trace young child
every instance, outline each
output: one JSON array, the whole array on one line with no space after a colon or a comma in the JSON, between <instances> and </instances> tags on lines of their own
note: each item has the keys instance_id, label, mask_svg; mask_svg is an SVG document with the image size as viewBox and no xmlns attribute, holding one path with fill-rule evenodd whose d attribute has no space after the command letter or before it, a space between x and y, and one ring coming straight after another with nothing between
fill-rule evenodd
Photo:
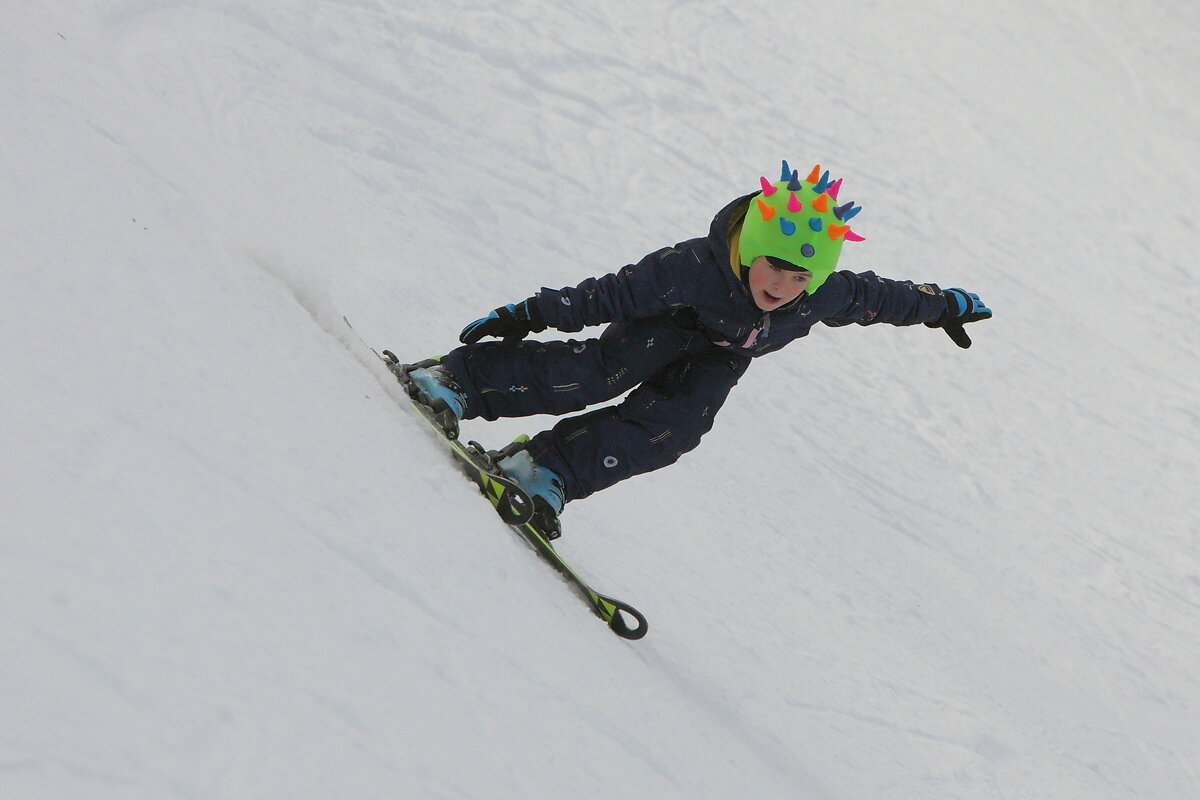
<instances>
[{"instance_id":1,"label":"young child","mask_svg":"<svg viewBox=\"0 0 1200 800\"><path fill-rule=\"evenodd\" d=\"M625 478L669 465L696 446L753 358L777 351L816 325L924 324L944 329L961 348L971 346L962 324L990 318L991 312L974 293L835 269L844 241L863 241L848 225L862 207L837 201L842 181L815 167L804 181L784 162L779 183L761 177L761 191L737 198L716 214L707 236L684 241L650 254L618 272L558 290L545 288L528 299L499 308L466 326L459 338L465 345L411 373L426 401L459 419L569 414L633 390L621 403L566 418L528 440L519 440L501 451L497 465L529 493L540 513L558 515L568 501L586 497ZM567 333L609 323L598 339L543 342L522 339L551 327ZM502 342L479 343L485 337L503 338Z\"/></svg>"}]
</instances>

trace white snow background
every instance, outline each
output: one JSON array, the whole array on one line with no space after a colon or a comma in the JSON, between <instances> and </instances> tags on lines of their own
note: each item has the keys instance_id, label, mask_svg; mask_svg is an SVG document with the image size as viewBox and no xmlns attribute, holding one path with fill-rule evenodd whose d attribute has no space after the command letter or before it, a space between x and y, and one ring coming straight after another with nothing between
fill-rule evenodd
<instances>
[{"instance_id":1,"label":"white snow background","mask_svg":"<svg viewBox=\"0 0 1200 800\"><path fill-rule=\"evenodd\" d=\"M0 1L0 798L1200 798L1199 336L1200 6L1192 2L993 3L513 2ZM841 197L864 205L841 266L977 290L995 311L967 352L927 327L826 328L753 365L700 448L675 465L570 505L559 550L599 589L633 603L650 618L650 636L632 644L616 638L478 497L341 316L369 343L412 360L450 350L462 325L503 303L614 270L660 247L705 233L716 210L778 172L780 158L845 177ZM551 423L541 418L466 425L464 435L495 446Z\"/></svg>"}]
</instances>

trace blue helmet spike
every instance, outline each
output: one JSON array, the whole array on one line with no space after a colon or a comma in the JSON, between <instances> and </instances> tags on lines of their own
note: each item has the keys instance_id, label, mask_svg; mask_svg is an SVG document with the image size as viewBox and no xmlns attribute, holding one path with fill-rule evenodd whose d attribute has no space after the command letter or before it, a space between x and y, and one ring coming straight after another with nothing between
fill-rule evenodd
<instances>
[{"instance_id":1,"label":"blue helmet spike","mask_svg":"<svg viewBox=\"0 0 1200 800\"><path fill-rule=\"evenodd\" d=\"M854 206L841 217L843 222L847 222L855 216L862 210L862 206Z\"/></svg>"},{"instance_id":2,"label":"blue helmet spike","mask_svg":"<svg viewBox=\"0 0 1200 800\"><path fill-rule=\"evenodd\" d=\"M798 177L798 170L793 170L788 178L789 182L787 187L790 192L799 191L802 187Z\"/></svg>"},{"instance_id":3,"label":"blue helmet spike","mask_svg":"<svg viewBox=\"0 0 1200 800\"><path fill-rule=\"evenodd\" d=\"M793 173L786 159L782 160L782 169L780 181L784 181L789 180Z\"/></svg>"},{"instance_id":4,"label":"blue helmet spike","mask_svg":"<svg viewBox=\"0 0 1200 800\"><path fill-rule=\"evenodd\" d=\"M820 179L814 187L814 191L818 194L825 192L829 185L830 181L830 174L827 169L821 176Z\"/></svg>"}]
</instances>

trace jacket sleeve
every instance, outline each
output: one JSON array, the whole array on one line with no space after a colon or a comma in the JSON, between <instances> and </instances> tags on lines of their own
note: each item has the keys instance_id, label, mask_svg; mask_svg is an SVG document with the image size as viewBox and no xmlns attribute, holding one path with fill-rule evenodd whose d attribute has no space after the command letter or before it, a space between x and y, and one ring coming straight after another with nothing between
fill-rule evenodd
<instances>
[{"instance_id":1,"label":"jacket sleeve","mask_svg":"<svg viewBox=\"0 0 1200 800\"><path fill-rule=\"evenodd\" d=\"M881 277L870 271L856 274L848 271L834 272L818 292L816 297L830 289L830 307L822 310L821 321L828 326L836 327L850 324L869 325L881 323L904 326L934 321L939 318L946 307L946 302L936 284L916 284L908 280L895 280Z\"/></svg>"},{"instance_id":2,"label":"jacket sleeve","mask_svg":"<svg viewBox=\"0 0 1200 800\"><path fill-rule=\"evenodd\" d=\"M653 316L688 304L692 282L689 270L699 267L698 259L688 242L673 248L666 248L650 254L637 263L599 278L589 278L576 286L559 289L543 288L538 294L538 307L547 326L565 332L576 332L587 326L594 326L616 321L627 321Z\"/></svg>"}]
</instances>

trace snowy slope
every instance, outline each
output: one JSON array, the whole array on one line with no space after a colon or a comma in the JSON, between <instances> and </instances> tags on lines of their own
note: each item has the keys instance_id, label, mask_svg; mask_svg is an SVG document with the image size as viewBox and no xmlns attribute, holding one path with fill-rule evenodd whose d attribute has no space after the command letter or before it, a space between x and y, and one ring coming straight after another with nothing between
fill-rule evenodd
<instances>
[{"instance_id":1,"label":"snowy slope","mask_svg":"<svg viewBox=\"0 0 1200 800\"><path fill-rule=\"evenodd\" d=\"M1200 9L1185 2L841 5L689 3L415 2L0 2L0 375L0 797L420 797L1191 798L1200 796L1200 517L1195 510L1200 382L1195 189L1200 185ZM651 619L648 639L620 642L472 495L341 316L372 344L415 359L451 348L461 325L499 304L615 269L663 245L704 233L713 212L778 169L778 159L829 166L864 210L842 265L978 290L997 314L965 352L926 327L824 330L751 368L701 448L671 467L570 506L560 549L597 587L635 603ZM496 445L549 421L469 422L465 434Z\"/></svg>"}]
</instances>

